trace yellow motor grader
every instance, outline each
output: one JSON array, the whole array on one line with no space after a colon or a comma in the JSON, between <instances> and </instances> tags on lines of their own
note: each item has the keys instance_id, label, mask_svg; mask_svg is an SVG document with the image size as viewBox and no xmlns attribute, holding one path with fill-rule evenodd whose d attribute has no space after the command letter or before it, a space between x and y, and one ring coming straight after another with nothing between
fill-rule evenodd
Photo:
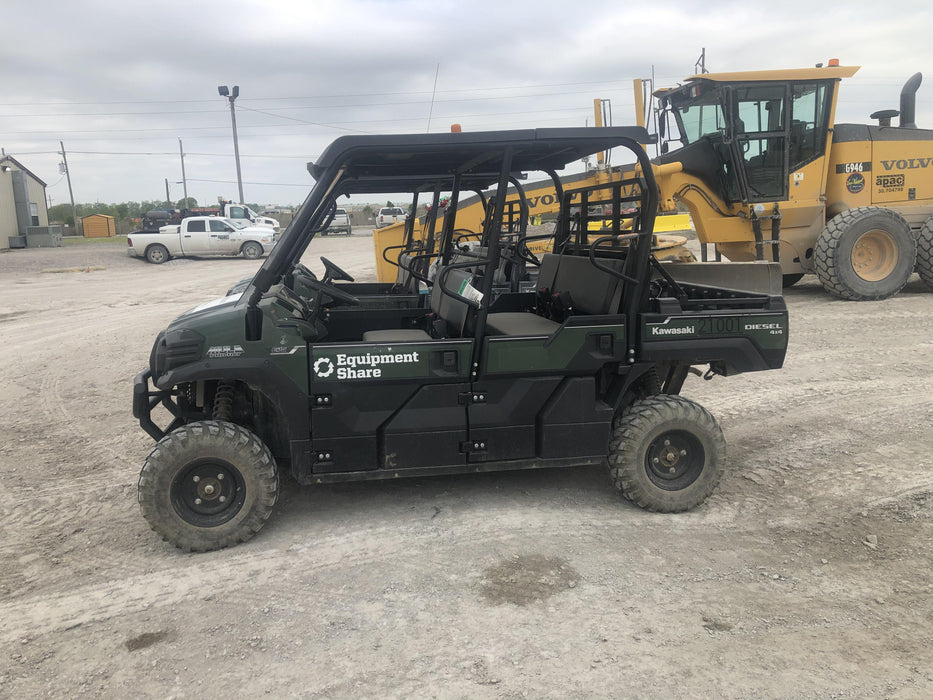
<instances>
[{"instance_id":1,"label":"yellow motor grader","mask_svg":"<svg viewBox=\"0 0 933 700\"><path fill-rule=\"evenodd\" d=\"M784 286L791 286L808 273L816 274L826 291L848 300L879 300L900 292L915 269L933 290L933 131L915 127L915 96L922 78L918 72L902 89L899 110L883 109L870 115L878 124L834 124L840 80L853 76L860 67L840 66L834 58L826 67L799 69L698 74L686 79L681 86L656 91L660 156L651 161L660 194L657 232L686 227L681 216L663 217L687 209L706 262L711 244L715 260L780 262ZM561 196L550 181L524 184L513 177L512 205L532 220L558 208ZM566 191L631 178L633 166L608 166L603 154L597 154L597 162L583 173L560 178ZM376 258L381 282L394 278L397 270L382 253L390 246L403 247L406 234L401 224L395 229L382 229L376 239ZM457 225L476 219L474 230L480 232L488 203L482 193L458 203ZM656 256L682 262L693 260L681 237L655 236ZM698 266L697 281L728 273L713 266ZM588 227L600 230L599 212L588 211ZM418 239L427 235L417 227L406 235ZM636 84L636 105L641 101L642 89ZM596 126L601 127L597 99Z\"/></svg>"},{"instance_id":2,"label":"yellow motor grader","mask_svg":"<svg viewBox=\"0 0 933 700\"><path fill-rule=\"evenodd\" d=\"M832 59L825 68L698 74L680 86L656 91L661 155L653 163L661 195L660 209L671 210L679 203L688 208L700 242L714 244L717 253L733 261L771 260L781 262L785 287L814 272L827 291L846 300L874 300L890 297L902 289L915 269L933 290L933 130L917 129L915 122L915 95L923 76L917 72L901 91L900 110L884 109L870 115L878 124L834 124L839 82L855 74L859 67L843 67Z\"/></svg>"}]
</instances>

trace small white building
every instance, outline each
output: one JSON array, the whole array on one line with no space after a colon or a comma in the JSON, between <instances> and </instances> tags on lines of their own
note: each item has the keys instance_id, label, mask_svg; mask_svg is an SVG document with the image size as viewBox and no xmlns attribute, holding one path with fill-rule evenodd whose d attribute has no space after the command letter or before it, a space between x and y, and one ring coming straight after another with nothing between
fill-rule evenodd
<instances>
[{"instance_id":1,"label":"small white building","mask_svg":"<svg viewBox=\"0 0 933 700\"><path fill-rule=\"evenodd\" d=\"M0 249L10 249L10 237L26 236L28 226L49 226L46 193L46 183L11 156L5 155L0 158Z\"/></svg>"}]
</instances>

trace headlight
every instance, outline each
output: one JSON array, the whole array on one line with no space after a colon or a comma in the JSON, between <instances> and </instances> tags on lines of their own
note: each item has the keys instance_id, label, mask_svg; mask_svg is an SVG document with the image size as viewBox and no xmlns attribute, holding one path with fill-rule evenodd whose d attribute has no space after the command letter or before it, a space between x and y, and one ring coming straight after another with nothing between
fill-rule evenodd
<instances>
[{"instance_id":1,"label":"headlight","mask_svg":"<svg viewBox=\"0 0 933 700\"><path fill-rule=\"evenodd\" d=\"M198 360L202 357L204 339L199 333L186 329L175 329L161 332L157 338L150 356L150 369L153 379L157 380L161 375L170 370Z\"/></svg>"}]
</instances>

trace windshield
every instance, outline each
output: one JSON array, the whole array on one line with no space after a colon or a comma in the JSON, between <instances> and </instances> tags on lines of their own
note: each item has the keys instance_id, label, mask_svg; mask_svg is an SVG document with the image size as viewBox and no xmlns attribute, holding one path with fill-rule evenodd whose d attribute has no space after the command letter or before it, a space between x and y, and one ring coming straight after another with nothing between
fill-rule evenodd
<instances>
[{"instance_id":1,"label":"windshield","mask_svg":"<svg viewBox=\"0 0 933 700\"><path fill-rule=\"evenodd\" d=\"M680 130L681 142L685 145L696 142L705 135L720 133L725 127L725 121L718 91L710 90L697 95L697 88L671 94L668 99L677 120L677 124Z\"/></svg>"},{"instance_id":2,"label":"windshield","mask_svg":"<svg viewBox=\"0 0 933 700\"><path fill-rule=\"evenodd\" d=\"M249 225L241 220L228 219L224 219L225 222L231 226L239 230L245 228Z\"/></svg>"},{"instance_id":3,"label":"windshield","mask_svg":"<svg viewBox=\"0 0 933 700\"><path fill-rule=\"evenodd\" d=\"M259 215L254 211L250 208L244 205L244 208L248 217L249 218L254 219L258 217Z\"/></svg>"}]
</instances>

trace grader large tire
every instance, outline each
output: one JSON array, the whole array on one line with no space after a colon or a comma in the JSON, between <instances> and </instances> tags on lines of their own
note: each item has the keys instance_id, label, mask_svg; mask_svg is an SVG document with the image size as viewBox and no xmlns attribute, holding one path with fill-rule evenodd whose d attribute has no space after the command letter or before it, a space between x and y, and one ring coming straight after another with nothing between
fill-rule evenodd
<instances>
[{"instance_id":1,"label":"grader large tire","mask_svg":"<svg viewBox=\"0 0 933 700\"><path fill-rule=\"evenodd\" d=\"M679 396L662 394L635 401L616 418L609 448L609 469L612 482L625 498L648 510L660 512L679 512L689 510L704 502L717 486L722 474L726 453L725 441L721 430L713 415L694 402Z\"/></svg>"},{"instance_id":2,"label":"grader large tire","mask_svg":"<svg viewBox=\"0 0 933 700\"><path fill-rule=\"evenodd\" d=\"M924 224L919 233L917 241L917 252L916 269L921 279L930 290L933 291L933 217L930 217Z\"/></svg>"},{"instance_id":3,"label":"grader large tire","mask_svg":"<svg viewBox=\"0 0 933 700\"><path fill-rule=\"evenodd\" d=\"M226 421L202 421L182 426L159 441L148 457L141 471L138 486L138 498L142 512L152 529L168 542L186 551L207 551L219 549L248 540L261 529L270 515L278 495L278 477L274 458L269 450L256 435L242 427Z\"/></svg>"},{"instance_id":4,"label":"grader large tire","mask_svg":"<svg viewBox=\"0 0 933 700\"><path fill-rule=\"evenodd\" d=\"M906 221L897 213L889 209L874 207L862 207L845 211L829 221L818 238L814 253L815 271L823 287L829 292L843 299L861 301L885 299L899 292L906 284L914 268L916 256L916 241Z\"/></svg>"}]
</instances>

